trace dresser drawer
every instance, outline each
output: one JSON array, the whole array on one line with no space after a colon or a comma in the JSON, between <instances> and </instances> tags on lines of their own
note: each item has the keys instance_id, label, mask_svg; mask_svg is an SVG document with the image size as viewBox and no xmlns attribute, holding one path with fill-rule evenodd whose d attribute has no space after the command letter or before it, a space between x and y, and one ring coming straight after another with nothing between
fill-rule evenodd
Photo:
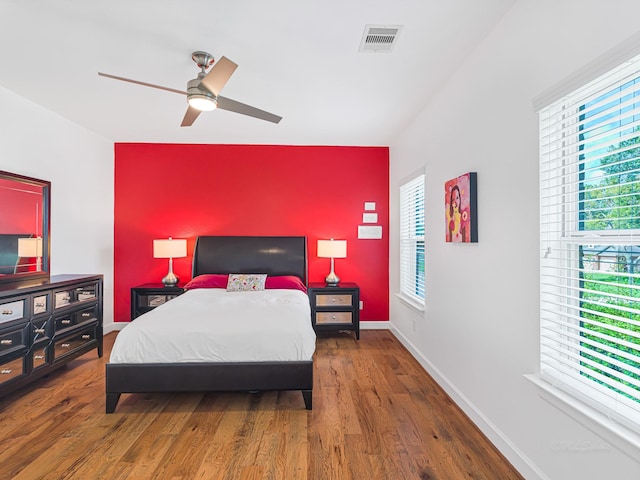
<instances>
[{"instance_id":1,"label":"dresser drawer","mask_svg":"<svg viewBox=\"0 0 640 480\"><path fill-rule=\"evenodd\" d=\"M54 308L57 309L81 302L92 301L97 299L98 293L98 284L96 283L65 290L59 290L54 293Z\"/></svg>"},{"instance_id":2,"label":"dresser drawer","mask_svg":"<svg viewBox=\"0 0 640 480\"><path fill-rule=\"evenodd\" d=\"M50 340L53 334L53 329L51 326L52 322L52 318L43 318L38 320L33 320L31 323L31 343L32 345L40 341L46 340Z\"/></svg>"},{"instance_id":3,"label":"dresser drawer","mask_svg":"<svg viewBox=\"0 0 640 480\"><path fill-rule=\"evenodd\" d=\"M71 292L69 291L63 291L59 292L56 292L55 295L55 303L54 301L55 308L60 308L64 306L72 304L71 303Z\"/></svg>"},{"instance_id":4,"label":"dresser drawer","mask_svg":"<svg viewBox=\"0 0 640 480\"><path fill-rule=\"evenodd\" d=\"M49 364L48 357L48 353L50 344L45 342L33 346L31 350L32 360L33 369L35 370Z\"/></svg>"},{"instance_id":5,"label":"dresser drawer","mask_svg":"<svg viewBox=\"0 0 640 480\"><path fill-rule=\"evenodd\" d=\"M316 319L316 324L353 324L353 316L352 312L316 312L315 321Z\"/></svg>"},{"instance_id":6,"label":"dresser drawer","mask_svg":"<svg viewBox=\"0 0 640 480\"><path fill-rule=\"evenodd\" d=\"M29 325L24 325L17 328L3 331L0 335L0 358L4 357L10 353L18 351L22 349L26 349L27 345L25 332Z\"/></svg>"},{"instance_id":7,"label":"dresser drawer","mask_svg":"<svg viewBox=\"0 0 640 480\"><path fill-rule=\"evenodd\" d=\"M353 303L353 296L350 294L317 294L315 298L316 300L316 306L332 306L336 305L343 306L351 306Z\"/></svg>"},{"instance_id":8,"label":"dresser drawer","mask_svg":"<svg viewBox=\"0 0 640 480\"><path fill-rule=\"evenodd\" d=\"M14 300L3 303L0 304L0 324L16 320L25 319L26 303L26 298L22 298L18 300Z\"/></svg>"},{"instance_id":9,"label":"dresser drawer","mask_svg":"<svg viewBox=\"0 0 640 480\"><path fill-rule=\"evenodd\" d=\"M48 313L49 309L50 302L49 297L49 293L45 294L39 294L33 297L32 302L33 300L33 314L34 316Z\"/></svg>"},{"instance_id":10,"label":"dresser drawer","mask_svg":"<svg viewBox=\"0 0 640 480\"><path fill-rule=\"evenodd\" d=\"M93 343L97 340L96 326L85 330L75 335L54 341L54 362L61 358L88 344Z\"/></svg>"},{"instance_id":11,"label":"dresser drawer","mask_svg":"<svg viewBox=\"0 0 640 480\"><path fill-rule=\"evenodd\" d=\"M7 382L11 380L25 375L24 366L24 361L23 357L21 357L10 361L0 364L0 384Z\"/></svg>"},{"instance_id":12,"label":"dresser drawer","mask_svg":"<svg viewBox=\"0 0 640 480\"><path fill-rule=\"evenodd\" d=\"M86 308L77 312L72 312L66 315L61 315L54 317L53 321L54 323L54 329L57 334L80 325L97 320L97 304Z\"/></svg>"}]
</instances>

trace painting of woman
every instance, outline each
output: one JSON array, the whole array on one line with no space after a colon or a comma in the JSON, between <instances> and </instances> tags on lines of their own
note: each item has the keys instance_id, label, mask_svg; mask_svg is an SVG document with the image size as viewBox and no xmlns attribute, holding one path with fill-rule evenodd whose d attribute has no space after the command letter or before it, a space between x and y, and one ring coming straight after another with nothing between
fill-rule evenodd
<instances>
[{"instance_id":1,"label":"painting of woman","mask_svg":"<svg viewBox=\"0 0 640 480\"><path fill-rule=\"evenodd\" d=\"M476 172L471 172L450 180L445 183L445 200L446 242L461 243L477 242L477 225L475 220L476 214Z\"/></svg>"}]
</instances>

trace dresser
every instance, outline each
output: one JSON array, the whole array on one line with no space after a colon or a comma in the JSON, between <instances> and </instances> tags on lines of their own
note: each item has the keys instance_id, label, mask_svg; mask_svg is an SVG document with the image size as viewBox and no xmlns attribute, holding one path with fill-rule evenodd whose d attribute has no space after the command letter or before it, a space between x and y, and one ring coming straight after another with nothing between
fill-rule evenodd
<instances>
[{"instance_id":1,"label":"dresser","mask_svg":"<svg viewBox=\"0 0 640 480\"><path fill-rule=\"evenodd\" d=\"M0 396L6 394L43 376L85 353L95 349L100 358L103 353L103 275L57 275L45 280L15 284L0 284Z\"/></svg>"},{"instance_id":2,"label":"dresser","mask_svg":"<svg viewBox=\"0 0 640 480\"><path fill-rule=\"evenodd\" d=\"M360 337L359 301L360 289L356 283L341 283L337 286L328 286L323 283L310 283L308 287L311 308L312 326L316 332L325 331L331 331L350 330L355 332L356 340Z\"/></svg>"}]
</instances>

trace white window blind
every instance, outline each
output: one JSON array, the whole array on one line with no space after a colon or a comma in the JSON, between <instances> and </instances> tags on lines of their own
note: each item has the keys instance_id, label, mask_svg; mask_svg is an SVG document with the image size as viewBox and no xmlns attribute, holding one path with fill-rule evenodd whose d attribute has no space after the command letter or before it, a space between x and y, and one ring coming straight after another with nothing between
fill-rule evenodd
<instances>
[{"instance_id":1,"label":"white window blind","mask_svg":"<svg viewBox=\"0 0 640 480\"><path fill-rule=\"evenodd\" d=\"M636 57L540 110L540 149L541 275L541 329L540 348L542 377L624 425L640 432L640 57Z\"/></svg>"},{"instance_id":2,"label":"white window blind","mask_svg":"<svg viewBox=\"0 0 640 480\"><path fill-rule=\"evenodd\" d=\"M400 186L400 294L415 303L423 305L425 297L425 239L424 206L425 175L420 175Z\"/></svg>"}]
</instances>

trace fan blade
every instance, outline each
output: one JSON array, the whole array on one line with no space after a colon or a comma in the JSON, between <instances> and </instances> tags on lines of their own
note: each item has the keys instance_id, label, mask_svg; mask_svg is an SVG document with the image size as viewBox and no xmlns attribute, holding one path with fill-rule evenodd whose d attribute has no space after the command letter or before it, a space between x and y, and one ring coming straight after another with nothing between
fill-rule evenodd
<instances>
[{"instance_id":1,"label":"fan blade","mask_svg":"<svg viewBox=\"0 0 640 480\"><path fill-rule=\"evenodd\" d=\"M282 117L276 115L225 97L219 96L217 98L218 104L218 108L221 109L246 115L274 123L279 123Z\"/></svg>"},{"instance_id":2,"label":"fan blade","mask_svg":"<svg viewBox=\"0 0 640 480\"><path fill-rule=\"evenodd\" d=\"M187 126L191 126L194 122L201 112L201 111L196 109L189 106L186 112L182 122L181 125L182 127Z\"/></svg>"},{"instance_id":3,"label":"fan blade","mask_svg":"<svg viewBox=\"0 0 640 480\"><path fill-rule=\"evenodd\" d=\"M99 71L97 75L109 78L127 82L149 87L180 94L187 95L187 92L157 85L139 81L113 75L100 72Z\"/></svg>"},{"instance_id":4,"label":"fan blade","mask_svg":"<svg viewBox=\"0 0 640 480\"><path fill-rule=\"evenodd\" d=\"M216 62L207 74L202 80L200 85L205 87L210 92L217 96L234 72L238 65L223 56Z\"/></svg>"}]
</instances>

